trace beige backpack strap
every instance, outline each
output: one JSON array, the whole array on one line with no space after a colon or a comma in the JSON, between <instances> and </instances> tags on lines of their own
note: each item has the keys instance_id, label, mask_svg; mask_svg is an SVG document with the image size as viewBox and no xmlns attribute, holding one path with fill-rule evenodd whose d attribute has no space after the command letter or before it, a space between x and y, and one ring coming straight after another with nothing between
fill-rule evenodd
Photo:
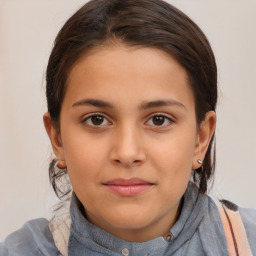
<instances>
[{"instance_id":1,"label":"beige backpack strap","mask_svg":"<svg viewBox=\"0 0 256 256\"><path fill-rule=\"evenodd\" d=\"M223 226L226 237L229 255L230 256L253 256L248 241L245 229L239 212L237 208L237 207L230 209L231 207L228 208L227 205L229 204L233 204L229 202L224 200L223 199L222 204L218 205L218 207Z\"/></svg>"},{"instance_id":2,"label":"beige backpack strap","mask_svg":"<svg viewBox=\"0 0 256 256\"><path fill-rule=\"evenodd\" d=\"M57 248L60 252L61 254L58 256L68 256L68 244L70 233L71 219L69 213L63 213L54 217L49 223L49 228L52 234L55 244Z\"/></svg>"}]
</instances>

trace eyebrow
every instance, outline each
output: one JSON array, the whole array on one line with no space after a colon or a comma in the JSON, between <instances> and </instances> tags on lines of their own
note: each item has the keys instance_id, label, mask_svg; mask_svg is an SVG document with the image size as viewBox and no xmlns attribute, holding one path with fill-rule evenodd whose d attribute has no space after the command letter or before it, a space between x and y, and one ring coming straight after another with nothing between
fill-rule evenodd
<instances>
[{"instance_id":1,"label":"eyebrow","mask_svg":"<svg viewBox=\"0 0 256 256\"><path fill-rule=\"evenodd\" d=\"M157 107L168 106L177 106L186 109L185 104L184 106L181 102L174 100L157 100L155 101L143 102L139 107L140 110L143 110ZM102 100L94 99L83 99L73 104L72 107L81 106L91 105L92 106L104 108L109 108L113 109L115 107L110 103Z\"/></svg>"},{"instance_id":2,"label":"eyebrow","mask_svg":"<svg viewBox=\"0 0 256 256\"><path fill-rule=\"evenodd\" d=\"M97 107L110 108L114 108L111 104L105 101L96 99L85 99L81 100L73 104L72 107L79 106L91 105Z\"/></svg>"},{"instance_id":3,"label":"eyebrow","mask_svg":"<svg viewBox=\"0 0 256 256\"><path fill-rule=\"evenodd\" d=\"M141 109L145 109L157 107L168 106L176 106L181 107L185 109L186 109L185 105L178 101L174 100L155 100L157 101L153 101L142 103L139 108Z\"/></svg>"}]
</instances>

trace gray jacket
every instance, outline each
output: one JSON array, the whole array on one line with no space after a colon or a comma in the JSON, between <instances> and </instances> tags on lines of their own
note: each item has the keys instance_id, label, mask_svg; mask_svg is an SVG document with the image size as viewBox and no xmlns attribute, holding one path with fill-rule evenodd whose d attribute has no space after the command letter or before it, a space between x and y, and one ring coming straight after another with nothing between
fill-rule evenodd
<instances>
[{"instance_id":1,"label":"gray jacket","mask_svg":"<svg viewBox=\"0 0 256 256\"><path fill-rule=\"evenodd\" d=\"M71 200L70 213L72 221L68 246L68 254L72 256L80 256L84 255L95 256L105 255L114 256L120 256L124 255L135 256L142 256L146 255L155 256L163 255L182 256L228 256L226 241L219 213L213 200L207 195L198 194L198 190L194 185L190 184L184 196L184 201L182 210L179 218L171 230L172 238L167 242L162 236L143 243L133 243L124 241L110 234L87 221L81 211L81 204L74 193ZM43 256L57 256L59 253L55 245L50 231L48 226L49 222L45 219L36 219L28 222L19 230L8 236L4 242L0 244L0 256ZM256 210L250 209L239 208L240 213L245 227L249 242L253 255L256 255Z\"/></svg>"}]
</instances>

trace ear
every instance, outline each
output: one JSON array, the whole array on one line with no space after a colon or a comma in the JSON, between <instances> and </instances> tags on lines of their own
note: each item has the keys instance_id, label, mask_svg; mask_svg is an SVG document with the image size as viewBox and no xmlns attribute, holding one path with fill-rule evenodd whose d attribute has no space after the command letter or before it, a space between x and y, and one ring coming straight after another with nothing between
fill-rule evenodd
<instances>
[{"instance_id":1,"label":"ear","mask_svg":"<svg viewBox=\"0 0 256 256\"><path fill-rule=\"evenodd\" d=\"M199 159L203 162L206 153L210 142L215 130L216 122L216 114L214 111L210 111L206 113L205 118L201 123L199 129L197 140L195 148L193 160L192 169L196 169L200 167L202 165L196 161Z\"/></svg>"},{"instance_id":2,"label":"ear","mask_svg":"<svg viewBox=\"0 0 256 256\"><path fill-rule=\"evenodd\" d=\"M49 138L51 142L52 148L56 157L60 160L65 160L64 156L64 152L60 134L56 129L51 119L50 114L49 112L46 112L43 117L44 125Z\"/></svg>"}]
</instances>

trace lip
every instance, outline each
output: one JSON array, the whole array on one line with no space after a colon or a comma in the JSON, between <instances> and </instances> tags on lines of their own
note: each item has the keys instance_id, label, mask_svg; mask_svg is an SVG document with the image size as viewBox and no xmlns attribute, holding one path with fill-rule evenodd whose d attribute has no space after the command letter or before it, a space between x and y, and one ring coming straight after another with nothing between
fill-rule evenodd
<instances>
[{"instance_id":1,"label":"lip","mask_svg":"<svg viewBox=\"0 0 256 256\"><path fill-rule=\"evenodd\" d=\"M153 186L154 184L152 183L139 178L135 178L127 179L118 178L118 179L111 180L103 184L113 192L121 196L134 196L139 194L147 190Z\"/></svg>"}]
</instances>

